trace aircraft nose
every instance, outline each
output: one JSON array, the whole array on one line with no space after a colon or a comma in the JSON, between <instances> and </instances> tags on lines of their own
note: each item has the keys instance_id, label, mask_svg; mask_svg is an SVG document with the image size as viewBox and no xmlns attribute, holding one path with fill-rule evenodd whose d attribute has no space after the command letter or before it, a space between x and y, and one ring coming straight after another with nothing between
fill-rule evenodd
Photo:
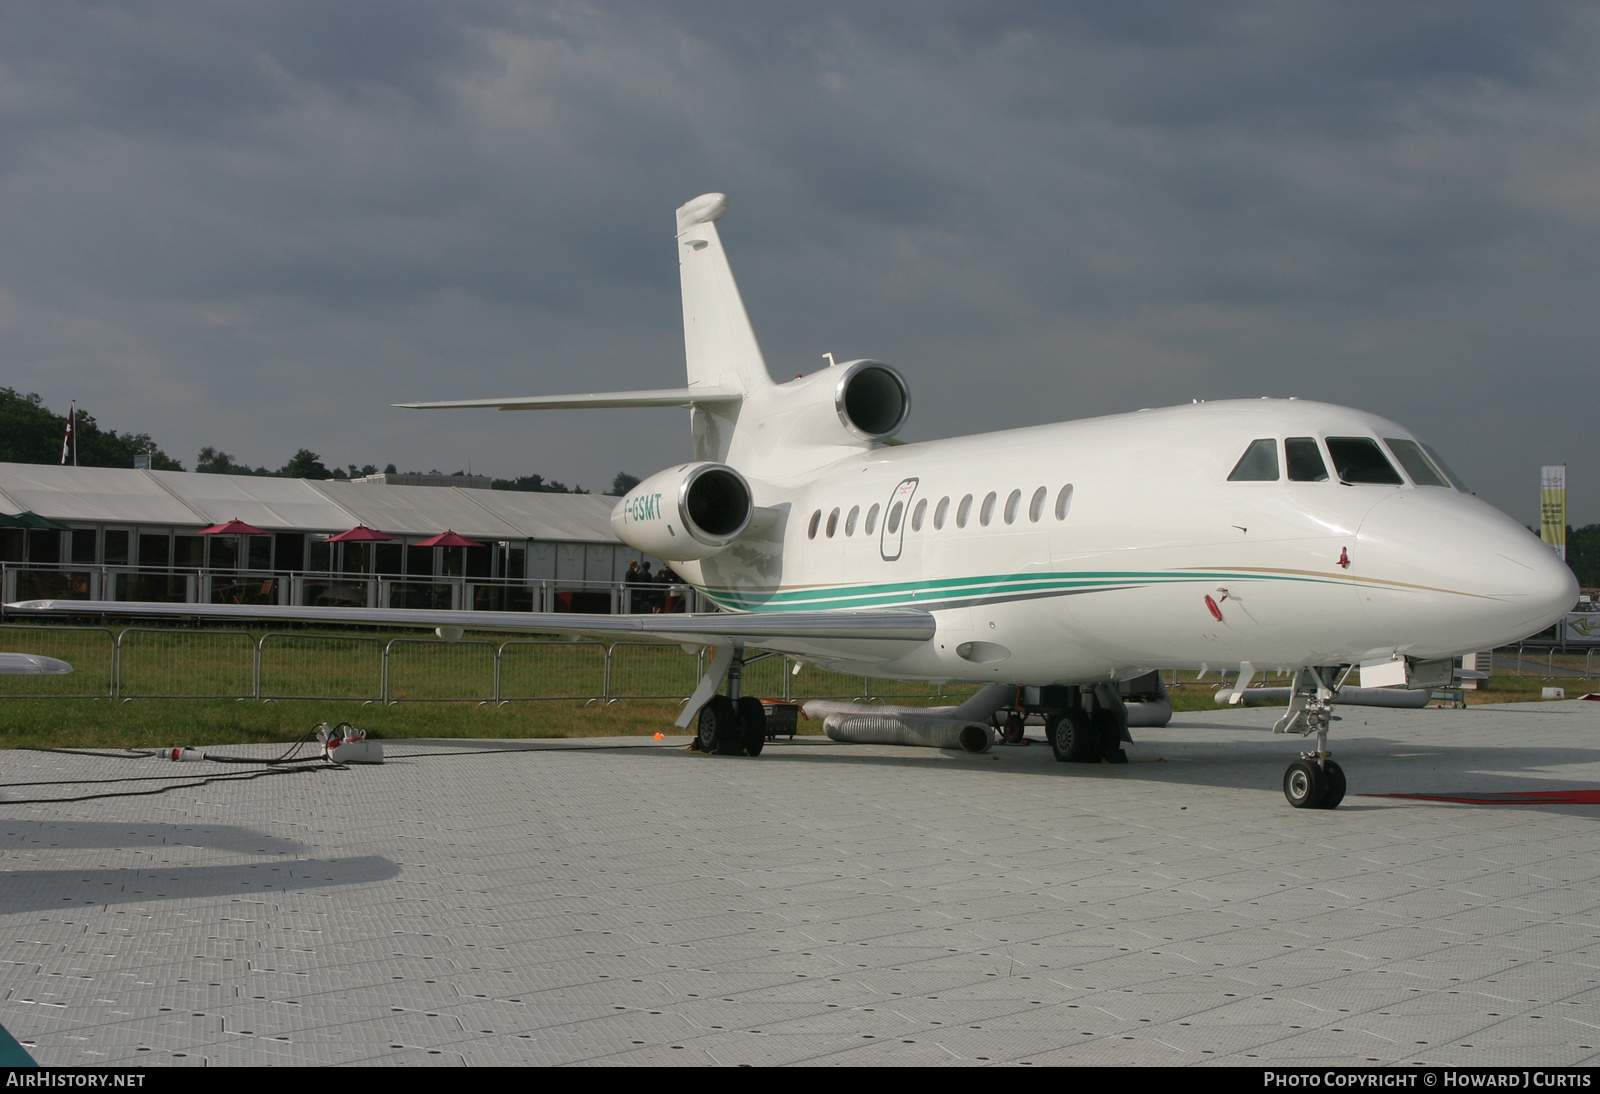
<instances>
[{"instance_id":1,"label":"aircraft nose","mask_svg":"<svg viewBox=\"0 0 1600 1094\"><path fill-rule=\"evenodd\" d=\"M1516 522L1478 498L1434 487L1397 491L1370 510L1359 528L1352 577L1381 580L1387 588L1362 592L1370 618L1394 632L1396 643L1409 643L1438 652L1485 649L1519 640L1560 620L1575 604L1579 590L1573 573L1553 551Z\"/></svg>"}]
</instances>

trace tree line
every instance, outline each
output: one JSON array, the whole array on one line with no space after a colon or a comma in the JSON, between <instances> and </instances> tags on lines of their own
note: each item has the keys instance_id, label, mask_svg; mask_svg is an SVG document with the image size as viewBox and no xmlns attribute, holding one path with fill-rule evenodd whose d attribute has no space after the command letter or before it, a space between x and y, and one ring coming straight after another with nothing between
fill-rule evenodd
<instances>
[{"instance_id":1,"label":"tree line","mask_svg":"<svg viewBox=\"0 0 1600 1094\"><path fill-rule=\"evenodd\" d=\"M8 387L0 387L0 462L59 464L68 416L52 412L37 393L24 395ZM133 468L136 456L149 456L152 470L185 471L184 465L164 452L147 433L124 433L102 428L90 414L79 408L76 419L78 463L83 466ZM318 453L302 447L281 468L253 467L212 446L201 448L195 462L195 471L203 473L330 480L349 480L380 472L376 464L327 467ZM534 474L511 478L491 478L491 488L515 491L584 494L588 491ZM612 482L612 494L623 494L640 480L620 471ZM394 462L382 468L383 473L398 473ZM435 468L426 474L443 474Z\"/></svg>"}]
</instances>

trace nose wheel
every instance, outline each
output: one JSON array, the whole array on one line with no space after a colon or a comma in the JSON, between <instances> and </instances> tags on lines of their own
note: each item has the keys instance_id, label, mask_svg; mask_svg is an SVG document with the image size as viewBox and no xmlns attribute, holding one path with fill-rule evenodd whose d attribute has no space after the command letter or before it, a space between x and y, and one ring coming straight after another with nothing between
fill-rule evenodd
<instances>
[{"instance_id":1,"label":"nose wheel","mask_svg":"<svg viewBox=\"0 0 1600 1094\"><path fill-rule=\"evenodd\" d=\"M1340 804L1346 792L1346 779L1341 767L1325 755L1309 754L1289 765L1284 775L1283 786L1286 799L1294 808L1333 809Z\"/></svg>"}]
</instances>

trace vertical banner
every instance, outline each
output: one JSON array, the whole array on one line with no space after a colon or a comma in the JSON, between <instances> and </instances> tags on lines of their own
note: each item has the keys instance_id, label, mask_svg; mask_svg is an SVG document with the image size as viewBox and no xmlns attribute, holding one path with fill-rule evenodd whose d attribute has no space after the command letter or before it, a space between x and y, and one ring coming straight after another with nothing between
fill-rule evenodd
<instances>
[{"instance_id":1,"label":"vertical banner","mask_svg":"<svg viewBox=\"0 0 1600 1094\"><path fill-rule=\"evenodd\" d=\"M1566 465L1542 466L1540 507L1541 519L1541 539L1555 550L1562 559L1566 560Z\"/></svg>"}]
</instances>

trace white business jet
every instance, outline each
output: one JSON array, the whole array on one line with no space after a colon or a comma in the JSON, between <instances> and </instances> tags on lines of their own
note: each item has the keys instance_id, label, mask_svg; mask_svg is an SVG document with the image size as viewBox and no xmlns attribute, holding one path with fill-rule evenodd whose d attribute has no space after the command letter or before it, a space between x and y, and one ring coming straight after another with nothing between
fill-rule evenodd
<instances>
[{"instance_id":1,"label":"white business jet","mask_svg":"<svg viewBox=\"0 0 1600 1094\"><path fill-rule=\"evenodd\" d=\"M1344 797L1345 777L1326 749L1341 674L1359 665L1363 686L1448 684L1454 655L1511 643L1560 619L1578 596L1573 573L1525 528L1466 491L1436 453L1400 425L1361 411L1291 398L1208 402L938 441L895 442L911 408L908 384L895 368L869 359L839 363L781 385L770 378L716 230L728 200L710 193L681 206L677 218L688 384L680 389L404 404L416 408L550 409L661 406L690 408L694 458L653 475L616 504L611 523L621 541L664 560L723 611L711 614L631 616L34 601L18 609L306 619L605 635L651 635L718 649L678 724L698 719L698 746L708 751L759 751L766 723L759 700L740 694L743 665L779 653L834 670L880 677L996 684L945 717L958 722L989 716L1023 687L1063 762L1120 758L1128 716L1117 685L1159 669L1235 670L1234 701L1260 669L1293 670L1289 708L1275 729L1317 739L1285 773L1285 794L1295 807L1332 808Z\"/></svg>"}]
</instances>

